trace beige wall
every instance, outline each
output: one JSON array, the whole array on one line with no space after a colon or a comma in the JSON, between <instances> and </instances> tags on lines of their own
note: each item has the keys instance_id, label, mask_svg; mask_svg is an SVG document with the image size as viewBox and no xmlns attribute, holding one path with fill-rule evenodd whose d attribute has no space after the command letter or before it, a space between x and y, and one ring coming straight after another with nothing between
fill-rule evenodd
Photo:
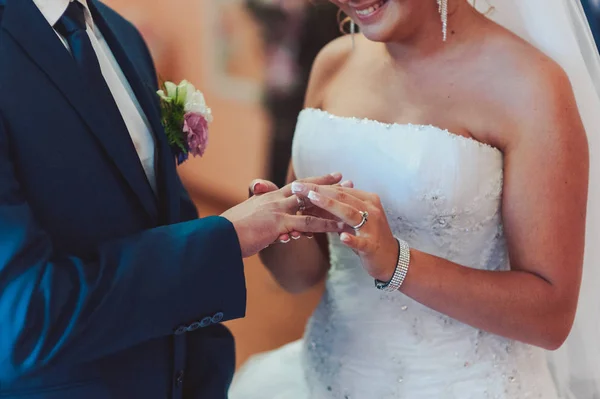
<instances>
[{"instance_id":1,"label":"beige wall","mask_svg":"<svg viewBox=\"0 0 600 399\"><path fill-rule=\"evenodd\" d=\"M162 79L175 81L187 79L203 91L215 117L210 129L208 152L202 159L193 159L182 166L180 172L185 185L195 198L206 195L230 202L245 199L248 184L253 178L265 176L268 159L268 121L259 101L248 102L228 98L218 90L214 75L212 76L208 61L215 57L212 46L217 45L208 28L211 20L209 12L215 9L215 0L103 0L106 4L112 7L135 24L140 29L149 45ZM262 70L260 48L256 31L244 26L249 40L237 44L240 49L239 68L245 71L253 71L254 75ZM235 20L234 27L240 24L240 20Z\"/></svg>"}]
</instances>

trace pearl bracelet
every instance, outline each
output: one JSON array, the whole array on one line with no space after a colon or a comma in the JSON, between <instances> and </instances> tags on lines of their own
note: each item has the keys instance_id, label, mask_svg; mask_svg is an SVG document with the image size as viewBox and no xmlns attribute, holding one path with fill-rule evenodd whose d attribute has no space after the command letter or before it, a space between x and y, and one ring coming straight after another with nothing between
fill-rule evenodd
<instances>
[{"instance_id":1,"label":"pearl bracelet","mask_svg":"<svg viewBox=\"0 0 600 399\"><path fill-rule=\"evenodd\" d=\"M399 290L403 283L407 275L410 263L410 246L403 240L396 238L399 245L398 261L392 278L387 282L375 279L375 285L377 289L387 292L393 292Z\"/></svg>"}]
</instances>

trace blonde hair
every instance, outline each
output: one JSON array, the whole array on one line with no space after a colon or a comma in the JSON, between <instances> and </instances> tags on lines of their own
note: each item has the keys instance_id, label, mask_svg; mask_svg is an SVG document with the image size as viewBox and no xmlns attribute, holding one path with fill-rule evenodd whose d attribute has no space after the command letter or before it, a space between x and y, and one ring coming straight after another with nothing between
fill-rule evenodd
<instances>
[{"instance_id":1,"label":"blonde hair","mask_svg":"<svg viewBox=\"0 0 600 399\"><path fill-rule=\"evenodd\" d=\"M338 9L337 16L337 20L340 32L340 33L345 34L351 33L349 32L351 31L346 31L345 27L349 24L353 23L352 22L352 19L348 16L344 16L342 9Z\"/></svg>"}]
</instances>

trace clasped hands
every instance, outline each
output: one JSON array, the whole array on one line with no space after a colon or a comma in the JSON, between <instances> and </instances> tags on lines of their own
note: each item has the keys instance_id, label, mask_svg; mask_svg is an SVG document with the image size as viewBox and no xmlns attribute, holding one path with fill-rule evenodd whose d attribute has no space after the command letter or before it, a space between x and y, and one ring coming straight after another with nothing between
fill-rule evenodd
<instances>
[{"instance_id":1,"label":"clasped hands","mask_svg":"<svg viewBox=\"0 0 600 399\"><path fill-rule=\"evenodd\" d=\"M353 250L361 259L364 268L372 277L384 281L388 281L394 273L398 255L398 243L393 234L388 223L380 198L375 194L356 189L351 181L342 181L342 176L338 172L327 176L309 178L296 181L282 189L291 197L295 197L296 205L293 210L303 215L313 217L317 220L328 220L334 222L336 229L327 232L334 232L339 233L341 242ZM251 195L259 196L279 190L274 183L264 180L254 180L249 189ZM319 233L323 231L303 231L292 230L280 235L274 243L286 244L293 240L299 240L303 237L312 238L312 233Z\"/></svg>"}]
</instances>

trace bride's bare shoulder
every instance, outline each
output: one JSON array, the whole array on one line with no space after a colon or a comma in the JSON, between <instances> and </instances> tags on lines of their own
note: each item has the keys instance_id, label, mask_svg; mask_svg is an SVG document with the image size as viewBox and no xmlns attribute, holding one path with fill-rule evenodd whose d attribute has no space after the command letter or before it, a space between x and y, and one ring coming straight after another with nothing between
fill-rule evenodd
<instances>
[{"instance_id":1,"label":"bride's bare shoulder","mask_svg":"<svg viewBox=\"0 0 600 399\"><path fill-rule=\"evenodd\" d=\"M508 64L518 68L522 71L535 70L541 68L551 73L561 73L562 69L558 64L539 49L515 34L500 26L496 26L496 29L491 30L485 37L484 44L488 54L495 54L495 61L502 61L503 58Z\"/></svg>"},{"instance_id":2,"label":"bride's bare shoulder","mask_svg":"<svg viewBox=\"0 0 600 399\"><path fill-rule=\"evenodd\" d=\"M513 115L516 123L520 125L554 120L559 110L569 109L576 110L574 97L569 79L563 68L547 55L524 40L508 31L500 30L487 37L480 55L477 69L480 76L487 78L479 80L484 82L488 93L492 94L496 103L501 104L503 109Z\"/></svg>"},{"instance_id":3,"label":"bride's bare shoulder","mask_svg":"<svg viewBox=\"0 0 600 399\"><path fill-rule=\"evenodd\" d=\"M567 75L560 65L540 50L513 33L503 29L490 37L487 51L498 66L498 70L504 81L512 87L517 86L522 90L526 89L535 91L543 86L545 91L550 90L563 89L564 83L569 81Z\"/></svg>"},{"instance_id":4,"label":"bride's bare shoulder","mask_svg":"<svg viewBox=\"0 0 600 399\"><path fill-rule=\"evenodd\" d=\"M319 108L321 104L324 93L328 85L347 62L352 53L353 47L352 38L349 34L338 38L330 42L320 51L313 64L306 96L305 106Z\"/></svg>"}]
</instances>

